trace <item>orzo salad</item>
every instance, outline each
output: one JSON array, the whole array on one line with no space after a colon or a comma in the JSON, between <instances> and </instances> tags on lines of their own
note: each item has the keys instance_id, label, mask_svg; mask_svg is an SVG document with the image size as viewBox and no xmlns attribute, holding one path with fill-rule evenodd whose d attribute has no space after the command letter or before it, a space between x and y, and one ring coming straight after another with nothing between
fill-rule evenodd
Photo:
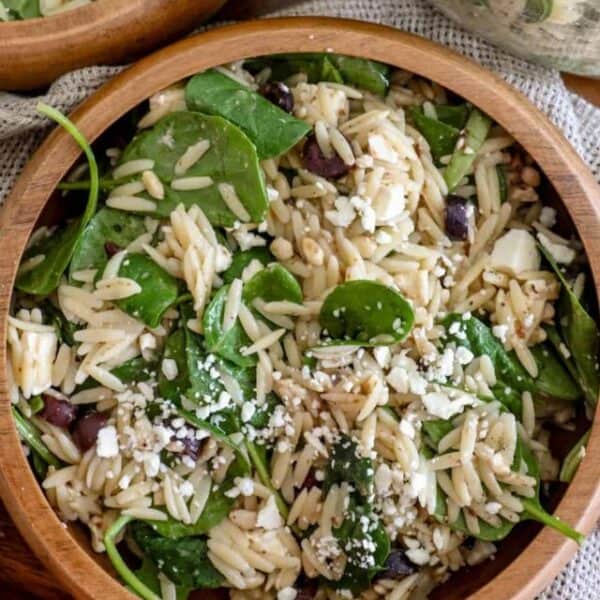
<instances>
[{"instance_id":1,"label":"orzo salad","mask_svg":"<svg viewBox=\"0 0 600 600\"><path fill-rule=\"evenodd\" d=\"M24 20L33 18L50 16L87 5L95 0L0 0L0 22L5 21Z\"/></svg>"},{"instance_id":2,"label":"orzo salad","mask_svg":"<svg viewBox=\"0 0 600 600\"><path fill-rule=\"evenodd\" d=\"M119 144L92 149L70 121L45 104L39 110L65 127L85 151L88 163L77 166L60 186L65 205L83 207L74 219L35 231L20 265L8 328L10 392L15 420L33 468L61 519L87 525L95 551L106 552L124 583L143 598L173 600L198 589L226 588L233 599L424 598L456 570L488 560L517 523L533 519L581 543L583 536L542 508L550 483L571 480L585 451L585 434L561 462L550 450L550 435L555 429L571 430L596 403L598 392L598 330L589 312L585 257L579 240L556 233L557 210L546 204L542 173L515 140L480 110L428 80L375 62L329 54L274 55L209 70L162 91L118 126Z\"/></svg>"}]
</instances>

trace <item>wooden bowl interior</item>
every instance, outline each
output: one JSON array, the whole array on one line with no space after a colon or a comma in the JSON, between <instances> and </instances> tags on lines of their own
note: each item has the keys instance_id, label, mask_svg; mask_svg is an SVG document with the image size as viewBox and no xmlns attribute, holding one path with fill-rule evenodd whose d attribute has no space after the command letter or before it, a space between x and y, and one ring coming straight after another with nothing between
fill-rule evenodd
<instances>
[{"instance_id":1,"label":"wooden bowl interior","mask_svg":"<svg viewBox=\"0 0 600 600\"><path fill-rule=\"evenodd\" d=\"M118 0L99 0L82 7L47 17L0 23L0 89L19 90L37 89L53 81L62 74L80 67L101 64L121 64L136 58L166 42L171 41L197 27L220 8L226 0Z\"/></svg>"},{"instance_id":2,"label":"wooden bowl interior","mask_svg":"<svg viewBox=\"0 0 600 600\"><path fill-rule=\"evenodd\" d=\"M482 108L519 140L548 177L544 197L560 209L566 231L577 230L584 243L598 292L600 268L600 191L592 177L566 141L544 117L511 88L476 65L428 41L384 27L349 21L301 18L248 23L213 31L182 41L147 58L105 86L71 116L90 140L94 140L119 118L159 89L211 66L241 58L286 51L321 51L332 46L337 52L380 60L432 79ZM0 493L23 535L42 559L76 595L88 598L133 598L109 574L113 572L105 557L92 553L85 530L75 525L65 530L46 501L21 452L10 414L6 389L5 356L6 327L0 331ZM576 549L575 544L535 524L523 524L516 527L493 560L459 572L431 595L434 600L476 600L505 599L522 600L532 597L551 580ZM0 215L0 230L2 234L0 314L5 321L16 268L26 241L38 220L56 222L58 203L49 200L56 185L76 161L80 153L68 136L58 129L51 134L25 170ZM598 425L593 428L587 454L571 486L555 486L547 502L558 515L583 531L591 530L600 512L600 434ZM575 434L568 441L561 432L552 438L558 456L564 455ZM204 591L199 598L220 597ZM77 579L85 571L85 581Z\"/></svg>"}]
</instances>

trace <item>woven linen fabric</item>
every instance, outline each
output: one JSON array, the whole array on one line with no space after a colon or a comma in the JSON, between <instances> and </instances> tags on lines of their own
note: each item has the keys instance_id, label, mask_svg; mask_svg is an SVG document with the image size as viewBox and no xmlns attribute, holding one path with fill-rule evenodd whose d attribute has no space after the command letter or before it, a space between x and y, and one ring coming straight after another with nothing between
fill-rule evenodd
<instances>
[{"instance_id":1,"label":"woven linen fabric","mask_svg":"<svg viewBox=\"0 0 600 600\"><path fill-rule=\"evenodd\" d=\"M344 17L385 24L429 38L457 51L494 71L527 96L561 129L600 182L600 110L568 91L558 72L535 65L505 53L478 37L466 32L437 11L424 0L313 0L279 11L268 16L315 15ZM24 96L0 92L0 202L4 200L28 158L47 132L48 122L34 112L37 101L42 100L64 111L69 111L122 69L122 67L90 67L67 74L58 79L42 97ZM547 590L539 596L537 600L591 600L600 597L600 529L590 536L581 549Z\"/></svg>"}]
</instances>

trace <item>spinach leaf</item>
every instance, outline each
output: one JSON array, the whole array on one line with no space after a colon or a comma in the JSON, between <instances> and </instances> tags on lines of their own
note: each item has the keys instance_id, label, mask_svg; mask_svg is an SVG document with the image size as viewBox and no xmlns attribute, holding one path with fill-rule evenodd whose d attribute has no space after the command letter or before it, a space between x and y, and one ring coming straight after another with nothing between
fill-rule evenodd
<instances>
[{"instance_id":1,"label":"spinach leaf","mask_svg":"<svg viewBox=\"0 0 600 600\"><path fill-rule=\"evenodd\" d=\"M324 480L327 487L345 482L350 482L355 485L358 492L364 497L368 496L372 491L374 476L374 469L372 459L360 456L358 447L358 443L347 435L343 434L333 447L330 461L328 462Z\"/></svg>"},{"instance_id":2,"label":"spinach leaf","mask_svg":"<svg viewBox=\"0 0 600 600\"><path fill-rule=\"evenodd\" d=\"M206 539L199 537L187 537L176 539L165 538L156 533L152 527L142 521L136 521L129 526L133 538L138 546L150 560L160 566L163 573L176 584L189 589L202 588L208 589L220 587L224 582L223 576L217 571L208 558L208 549Z\"/></svg>"},{"instance_id":3,"label":"spinach leaf","mask_svg":"<svg viewBox=\"0 0 600 600\"><path fill-rule=\"evenodd\" d=\"M154 171L165 186L165 198L157 203L156 216L167 217L181 202L187 207L196 204L200 206L211 223L216 226L233 226L236 219L223 200L216 184L225 183L233 185L240 201L254 222L260 222L264 219L268 206L265 184L254 145L240 129L228 121L218 116L210 116L193 112L182 111L167 115L150 129L139 134L132 140L122 154L121 163L137 159L154 159ZM204 139L211 143L206 153L185 173L185 177L210 177L214 184L198 190L184 191L171 189L171 182L177 178L174 166L188 148Z\"/></svg>"},{"instance_id":4,"label":"spinach leaf","mask_svg":"<svg viewBox=\"0 0 600 600\"><path fill-rule=\"evenodd\" d=\"M148 521L148 524L160 535L167 538L176 540L185 537L201 535L208 533L208 531L222 521L229 513L236 499L225 496L225 492L230 486L223 482L217 490L212 490L202 513L196 522L192 524L185 524L169 517L166 521Z\"/></svg>"},{"instance_id":5,"label":"spinach leaf","mask_svg":"<svg viewBox=\"0 0 600 600\"><path fill-rule=\"evenodd\" d=\"M465 144L460 148L455 148L450 161L443 174L449 193L458 185L469 170L478 152L488 135L492 122L490 118L482 113L477 108L472 108L471 112L465 126Z\"/></svg>"},{"instance_id":6,"label":"spinach leaf","mask_svg":"<svg viewBox=\"0 0 600 600\"><path fill-rule=\"evenodd\" d=\"M142 321L152 329L159 325L164 314L177 300L179 293L179 285L176 279L168 273L147 256L142 254L133 253L125 256L121 263L118 274L119 276L131 279L140 285L141 292L115 302L123 311Z\"/></svg>"},{"instance_id":7,"label":"spinach leaf","mask_svg":"<svg viewBox=\"0 0 600 600\"><path fill-rule=\"evenodd\" d=\"M436 449L441 440L454 429L453 421L441 419L431 419L433 420L423 421L422 428L431 444Z\"/></svg>"},{"instance_id":8,"label":"spinach leaf","mask_svg":"<svg viewBox=\"0 0 600 600\"><path fill-rule=\"evenodd\" d=\"M1 0L5 7L9 10L9 14L17 19L22 20L34 18L41 16L39 0Z\"/></svg>"},{"instance_id":9,"label":"spinach leaf","mask_svg":"<svg viewBox=\"0 0 600 600\"><path fill-rule=\"evenodd\" d=\"M49 294L56 288L72 257L76 246L85 227L96 211L99 190L98 179L98 166L93 152L90 145L82 134L69 119L53 108L40 102L37 107L38 112L54 120L69 133L85 153L89 165L90 177L90 185L86 207L82 216L72 221L57 233L42 240L39 245L33 248L28 252L28 256L43 255L45 259L32 269L18 276L15 285L20 290L30 294L44 296Z\"/></svg>"},{"instance_id":10,"label":"spinach leaf","mask_svg":"<svg viewBox=\"0 0 600 600\"><path fill-rule=\"evenodd\" d=\"M57 468L61 467L62 463L48 448L42 440L40 433L36 426L22 415L17 408L13 406L12 412L18 434L23 442L29 447L46 463Z\"/></svg>"},{"instance_id":11,"label":"spinach leaf","mask_svg":"<svg viewBox=\"0 0 600 600\"><path fill-rule=\"evenodd\" d=\"M107 554L114 568L126 585L144 600L161 600L161 596L156 591L153 580L148 577L148 571L143 571L141 579L137 574L132 571L121 556L116 546L116 538L120 533L134 518L128 515L121 515L106 531L104 537L104 543Z\"/></svg>"},{"instance_id":12,"label":"spinach leaf","mask_svg":"<svg viewBox=\"0 0 600 600\"><path fill-rule=\"evenodd\" d=\"M142 564L134 573L139 581L158 596L160 597L161 593L159 574L160 572L157 566L148 558L144 557ZM176 586L176 600L186 600L192 590L180 586Z\"/></svg>"},{"instance_id":13,"label":"spinach leaf","mask_svg":"<svg viewBox=\"0 0 600 600\"><path fill-rule=\"evenodd\" d=\"M409 334L414 322L414 312L408 301L399 293L383 284L367 280L355 280L337 286L327 297L322 305L319 317L320 324L331 340L326 342L325 345L346 344L368 346L389 345L402 341Z\"/></svg>"},{"instance_id":14,"label":"spinach leaf","mask_svg":"<svg viewBox=\"0 0 600 600\"><path fill-rule=\"evenodd\" d=\"M105 249L106 242L111 242L123 249L146 231L143 218L126 212L106 207L103 207L94 215L83 231L72 258L69 269L70 274L83 269L94 268L101 274L109 258Z\"/></svg>"},{"instance_id":15,"label":"spinach leaf","mask_svg":"<svg viewBox=\"0 0 600 600\"><path fill-rule=\"evenodd\" d=\"M600 350L600 334L595 321L588 313L570 287L558 265L548 251L540 243L540 249L561 283L561 292L558 304L558 327L567 347L571 354L577 371L579 384L589 405L594 407L597 403L600 387L600 374L599 370Z\"/></svg>"},{"instance_id":16,"label":"spinach leaf","mask_svg":"<svg viewBox=\"0 0 600 600\"><path fill-rule=\"evenodd\" d=\"M456 345L468 348L476 357L487 355L493 363L496 373L497 383L493 390L496 397L508 407L510 402L510 410L520 417L520 394L516 397L513 390L520 392L527 391L570 401L578 397L577 387L566 370L565 370L552 351L546 344L533 347L532 351L538 366L538 377L533 379L521 364L514 352L507 352L488 326L473 316L465 319L463 315L454 313L447 316L442 322L446 329L448 341L454 341ZM448 333L455 323L459 325L454 334Z\"/></svg>"},{"instance_id":17,"label":"spinach leaf","mask_svg":"<svg viewBox=\"0 0 600 600\"><path fill-rule=\"evenodd\" d=\"M439 120L426 116L421 107L411 107L410 114L416 127L428 142L433 158L438 163L443 156L451 155L453 152L460 134L460 130Z\"/></svg>"},{"instance_id":18,"label":"spinach leaf","mask_svg":"<svg viewBox=\"0 0 600 600\"><path fill-rule=\"evenodd\" d=\"M232 262L229 268L221 274L221 277L225 283L231 283L235 278L240 278L244 270L253 260L257 260L264 265L267 265L275 260L270 251L265 247L255 247L248 250L235 253L232 258Z\"/></svg>"},{"instance_id":19,"label":"spinach leaf","mask_svg":"<svg viewBox=\"0 0 600 600\"><path fill-rule=\"evenodd\" d=\"M245 303L250 305L255 298L261 298L267 302L286 300L298 304L302 304L303 300L303 295L301 287L297 280L289 271L277 263L263 269L255 274L244 284L243 291L243 298Z\"/></svg>"},{"instance_id":20,"label":"spinach leaf","mask_svg":"<svg viewBox=\"0 0 600 600\"><path fill-rule=\"evenodd\" d=\"M186 86L186 102L189 109L220 116L238 126L254 142L259 157L263 159L278 156L286 152L310 132L310 125L292 116L254 91L218 71L212 69L191 77Z\"/></svg>"},{"instance_id":21,"label":"spinach leaf","mask_svg":"<svg viewBox=\"0 0 600 600\"><path fill-rule=\"evenodd\" d=\"M241 367L249 367L256 364L256 355L245 356L241 354L241 349L252 344L238 320L227 331L223 331L223 315L229 286L227 285L219 289L204 311L203 320L203 327L206 347L208 351L217 355Z\"/></svg>"},{"instance_id":22,"label":"spinach leaf","mask_svg":"<svg viewBox=\"0 0 600 600\"><path fill-rule=\"evenodd\" d=\"M588 430L571 449L563 461L559 475L559 481L566 483L570 483L572 480L579 466L579 465L585 454L585 448L589 440L590 432L592 430Z\"/></svg>"},{"instance_id":23,"label":"spinach leaf","mask_svg":"<svg viewBox=\"0 0 600 600\"><path fill-rule=\"evenodd\" d=\"M389 86L389 66L375 61L331 53L296 53L292 54L281 54L246 61L245 66L254 73L268 66L272 71L272 79L283 80L300 72L305 73L310 84L322 81L351 84L379 95L385 95Z\"/></svg>"},{"instance_id":24,"label":"spinach leaf","mask_svg":"<svg viewBox=\"0 0 600 600\"><path fill-rule=\"evenodd\" d=\"M48 323L54 326L60 342L64 343L71 347L75 345L74 334L80 327L80 326L68 320L60 309L55 306L50 300L45 300L40 307Z\"/></svg>"},{"instance_id":25,"label":"spinach leaf","mask_svg":"<svg viewBox=\"0 0 600 600\"><path fill-rule=\"evenodd\" d=\"M341 579L334 581L327 581L327 585L336 589L349 589L356 595L368 588L374 576L379 572L385 569L385 563L390 551L390 540L382 524L369 507L358 504L352 499L346 516L341 526L333 530L333 534L337 539L341 548L345 551L347 558L346 566ZM365 547L372 549L369 554L365 554Z\"/></svg>"},{"instance_id":26,"label":"spinach leaf","mask_svg":"<svg viewBox=\"0 0 600 600\"><path fill-rule=\"evenodd\" d=\"M465 103L457 105L436 105L435 108L438 120L459 130L462 130L465 126L470 112L469 105Z\"/></svg>"},{"instance_id":27,"label":"spinach leaf","mask_svg":"<svg viewBox=\"0 0 600 600\"><path fill-rule=\"evenodd\" d=\"M147 361L140 356L132 358L115 368L109 372L117 377L124 383L141 382L149 380L156 376L157 364L153 361ZM77 386L74 393L97 387L101 384L89 376L83 383Z\"/></svg>"}]
</instances>

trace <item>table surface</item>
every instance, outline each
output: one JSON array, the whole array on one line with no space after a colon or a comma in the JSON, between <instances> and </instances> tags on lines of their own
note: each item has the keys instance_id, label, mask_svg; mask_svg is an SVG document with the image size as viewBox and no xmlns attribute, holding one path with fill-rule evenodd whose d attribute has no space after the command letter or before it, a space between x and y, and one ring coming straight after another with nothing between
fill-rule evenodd
<instances>
[{"instance_id":1,"label":"table surface","mask_svg":"<svg viewBox=\"0 0 600 600\"><path fill-rule=\"evenodd\" d=\"M56 600L68 598L62 590L59 583L48 573L26 545L2 505L0 503L0 584L2 584L2 598L6 600ZM214 19L247 19L265 14L277 8L296 4L300 0L230 0L221 12ZM566 74L564 80L569 88L600 107L600 81Z\"/></svg>"}]
</instances>

